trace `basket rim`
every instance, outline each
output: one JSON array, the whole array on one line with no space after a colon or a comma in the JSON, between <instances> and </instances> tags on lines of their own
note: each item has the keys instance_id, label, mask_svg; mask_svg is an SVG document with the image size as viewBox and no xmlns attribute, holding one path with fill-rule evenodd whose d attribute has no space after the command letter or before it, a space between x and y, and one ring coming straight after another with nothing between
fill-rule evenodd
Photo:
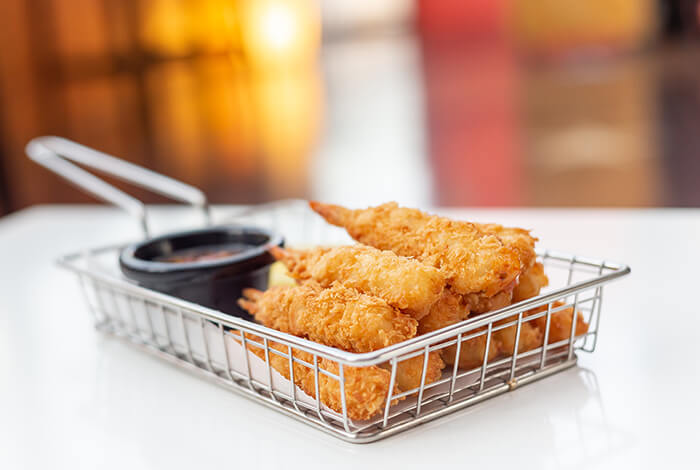
<instances>
[{"instance_id":1,"label":"basket rim","mask_svg":"<svg viewBox=\"0 0 700 470\"><path fill-rule=\"evenodd\" d=\"M624 264L592 258L572 255L557 251L543 250L536 250L538 257L569 263L599 268L600 274L589 279L568 285L514 304L445 327L371 352L363 353L355 353L328 346L276 330L191 302L143 287L125 279L87 268L79 266L80 261L114 250L116 257L125 244L100 247L64 255L57 259L57 265L81 276L86 276L92 280L107 285L113 289L127 292L140 297L145 301L158 302L178 309L182 309L201 317L250 334L257 334L313 354L350 366L358 367L375 365L397 359L401 356L429 346L473 331L479 328L543 305L560 298L570 296L582 291L608 283L631 273L630 267Z\"/></svg>"}]
</instances>

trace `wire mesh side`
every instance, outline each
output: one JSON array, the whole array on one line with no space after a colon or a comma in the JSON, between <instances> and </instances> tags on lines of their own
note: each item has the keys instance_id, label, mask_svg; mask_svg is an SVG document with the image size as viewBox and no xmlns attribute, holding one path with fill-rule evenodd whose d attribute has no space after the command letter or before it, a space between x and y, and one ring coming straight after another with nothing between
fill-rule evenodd
<instances>
[{"instance_id":1,"label":"wire mesh side","mask_svg":"<svg viewBox=\"0 0 700 470\"><path fill-rule=\"evenodd\" d=\"M541 306L471 330L460 332L449 338L394 355L385 363L366 368L375 377L382 377L385 395L378 397L374 416L370 419L353 419L352 383L348 376L358 372L352 365L302 351L292 345L241 328L237 329L203 317L200 313L120 290L117 286L80 274L80 283L97 328L145 347L220 383L353 443L376 440L519 386L574 364L576 350L592 351L595 346L602 301L602 286L582 290L573 296L559 297ZM558 262L566 283L575 282L579 265L575 262ZM543 336L533 343L527 336L535 326ZM445 367L435 375L435 361L444 361ZM579 321L588 324L587 332L577 328ZM498 352L493 352L494 345L498 345ZM335 401L328 399L334 393Z\"/></svg>"}]
</instances>

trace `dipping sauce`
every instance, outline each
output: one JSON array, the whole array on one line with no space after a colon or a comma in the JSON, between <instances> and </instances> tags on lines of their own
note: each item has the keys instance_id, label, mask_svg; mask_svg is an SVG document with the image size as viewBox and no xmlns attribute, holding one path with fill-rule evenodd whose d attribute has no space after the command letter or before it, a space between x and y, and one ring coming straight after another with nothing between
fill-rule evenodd
<instances>
[{"instance_id":1,"label":"dipping sauce","mask_svg":"<svg viewBox=\"0 0 700 470\"><path fill-rule=\"evenodd\" d=\"M202 246L191 248L176 250L169 254L160 256L153 258L153 261L159 262L176 263L185 263L215 260L229 257L242 252L251 246L239 244L227 244L225 245L216 245Z\"/></svg>"},{"instance_id":2,"label":"dipping sauce","mask_svg":"<svg viewBox=\"0 0 700 470\"><path fill-rule=\"evenodd\" d=\"M121 271L128 278L144 287L235 316L248 320L253 318L237 304L243 289L251 287L264 291L268 285L270 266L276 261L267 249L271 246L283 246L283 236L261 227L226 225L164 235L127 246L121 252L119 260Z\"/></svg>"}]
</instances>

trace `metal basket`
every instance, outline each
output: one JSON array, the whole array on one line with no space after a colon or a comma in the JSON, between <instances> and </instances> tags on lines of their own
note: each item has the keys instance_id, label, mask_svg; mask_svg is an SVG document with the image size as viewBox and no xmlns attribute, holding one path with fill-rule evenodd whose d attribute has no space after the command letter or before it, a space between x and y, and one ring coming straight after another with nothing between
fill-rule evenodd
<instances>
[{"instance_id":1,"label":"metal basket","mask_svg":"<svg viewBox=\"0 0 700 470\"><path fill-rule=\"evenodd\" d=\"M629 267L620 264L547 251L537 252L550 278L550 287L539 296L370 353L354 354L283 333L136 285L122 276L118 268L118 245L64 256L58 263L77 274L97 330L123 338L149 352L200 376L349 442L366 443L387 437L575 365L577 351L593 352L596 345L604 284L629 273ZM458 355L464 342L484 337L487 351L493 332L516 325L514 352L518 350L518 341L523 323L546 317L544 347L490 360L486 354L480 367L465 371L455 365L447 367L437 382L425 384L426 365L429 353L454 346ZM347 243L350 239L344 231L326 224L301 201L283 201L240 211L230 222L267 227L283 233L289 246ZM391 383L382 414L366 422L348 418L345 390L347 368L381 365L391 370ZM554 313L570 307L582 313L589 326L587 333L576 337L574 320L568 339L548 344L550 321ZM417 356L423 357L423 370L420 387L397 394L394 390L397 364ZM319 378L338 381L342 412L330 410L319 398ZM315 384L315 399L294 385L295 371L303 371ZM270 365L273 355L284 358L291 380L286 380ZM535 315L525 315L526 311L543 306L547 308ZM332 372L321 366L328 361L338 365ZM297 351L303 351L310 360L299 359ZM251 349L262 351L261 355L249 354Z\"/></svg>"}]
</instances>

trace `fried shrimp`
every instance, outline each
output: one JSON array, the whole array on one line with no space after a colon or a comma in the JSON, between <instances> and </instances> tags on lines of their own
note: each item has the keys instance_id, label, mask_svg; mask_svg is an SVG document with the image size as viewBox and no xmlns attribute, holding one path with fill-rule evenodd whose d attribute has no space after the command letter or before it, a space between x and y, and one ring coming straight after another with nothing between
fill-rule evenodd
<instances>
[{"instance_id":1,"label":"fried shrimp","mask_svg":"<svg viewBox=\"0 0 700 470\"><path fill-rule=\"evenodd\" d=\"M462 341L459 349L458 366L463 369L473 369L482 365L487 349L487 333L484 333L479 336ZM454 365L457 351L457 345L447 347L443 350L442 357L446 364ZM488 347L488 361L495 359L498 355L500 351L500 343L496 340L492 334ZM467 337L476 333L486 331L483 327L465 334Z\"/></svg>"},{"instance_id":2,"label":"fried shrimp","mask_svg":"<svg viewBox=\"0 0 700 470\"><path fill-rule=\"evenodd\" d=\"M428 358L426 363L423 354L403 361L397 364L396 383L402 392L407 392L419 388L421 383L424 365L426 370L425 375L424 384L430 384L440 379L442 374L442 369L446 366L441 358L440 353L435 351L428 354ZM379 366L387 370L391 370L391 364L382 364Z\"/></svg>"},{"instance_id":3,"label":"fried shrimp","mask_svg":"<svg viewBox=\"0 0 700 470\"><path fill-rule=\"evenodd\" d=\"M243 293L246 298L239 300L239 305L253 315L257 321L268 327L353 352L369 352L414 337L417 331L417 321L394 308L381 299L360 293L335 282L326 290L312 280L302 285L273 287L264 292L246 288Z\"/></svg>"},{"instance_id":4,"label":"fried shrimp","mask_svg":"<svg viewBox=\"0 0 700 470\"><path fill-rule=\"evenodd\" d=\"M506 246L515 250L518 254L521 264L521 269L525 270L529 268L534 264L536 259L535 244L538 239L530 235L529 231L521 228L507 227L497 224L482 224L476 223L475 226L485 233L497 236Z\"/></svg>"},{"instance_id":5,"label":"fried shrimp","mask_svg":"<svg viewBox=\"0 0 700 470\"><path fill-rule=\"evenodd\" d=\"M542 288L547 286L549 282L548 278L544 272L544 267L542 263L536 263L531 267L524 271L520 276L518 282L513 291L512 299L513 303L521 301L539 295Z\"/></svg>"},{"instance_id":6,"label":"fried shrimp","mask_svg":"<svg viewBox=\"0 0 700 470\"><path fill-rule=\"evenodd\" d=\"M570 337L573 318L573 306L556 312L551 314L550 326L548 340L548 344L559 342ZM585 321L581 312L576 312L576 322L574 334L576 336L584 334L588 331L589 326ZM546 316L542 316L531 321L531 323L534 323L541 332L543 337L546 330ZM526 315L532 315L543 312L547 310L547 304L526 312ZM563 306L565 302L557 301L552 304L553 310ZM544 340L543 338L538 345L541 346Z\"/></svg>"},{"instance_id":7,"label":"fried shrimp","mask_svg":"<svg viewBox=\"0 0 700 470\"><path fill-rule=\"evenodd\" d=\"M469 294L463 297L465 303L473 314L481 314L500 309L511 304L512 296L512 290L504 290L491 297L484 297L477 294Z\"/></svg>"},{"instance_id":8,"label":"fried shrimp","mask_svg":"<svg viewBox=\"0 0 700 470\"><path fill-rule=\"evenodd\" d=\"M390 384L390 372L376 366L362 367L353 367L345 366L343 370L345 381L345 399L348 417L359 420L366 420L383 411L388 395ZM319 382L318 386L321 402L338 413L342 413L342 395L339 381L319 372L318 377ZM295 384L311 397L316 398L315 370L295 361L293 365L294 380ZM288 380L290 379L289 358L270 352L268 355L270 366ZM339 375L339 367L337 363L321 357L318 362L319 367L335 375ZM312 354L300 350L293 349L292 356L309 364L314 363ZM251 343L247 343L247 349L265 361L265 350ZM269 341L269 348L286 354L290 353L288 347L278 343ZM253 335L246 335L252 340L262 344L264 340ZM395 387L394 394L398 393L399 388ZM398 401L394 399L393 404Z\"/></svg>"},{"instance_id":9,"label":"fried shrimp","mask_svg":"<svg viewBox=\"0 0 700 470\"><path fill-rule=\"evenodd\" d=\"M542 332L533 321L521 321L520 333L518 343L517 353L525 352L539 347L542 343ZM500 354L504 356L512 356L515 350L515 344L517 333L517 323L493 332L493 336L499 347ZM495 323L494 326L498 326L517 321L518 316L512 316Z\"/></svg>"},{"instance_id":10,"label":"fried shrimp","mask_svg":"<svg viewBox=\"0 0 700 470\"><path fill-rule=\"evenodd\" d=\"M389 203L367 209L351 210L340 206L311 202L311 207L331 224L345 228L351 236L359 242L385 250L390 250L401 256L413 257L442 271L453 290L458 294L480 293L488 297L495 295L514 281L521 271L520 259L517 251L505 245L496 235L484 233L471 223L453 221L446 218L427 214L415 209L403 208L394 203Z\"/></svg>"},{"instance_id":11,"label":"fried shrimp","mask_svg":"<svg viewBox=\"0 0 700 470\"><path fill-rule=\"evenodd\" d=\"M417 330L417 321L393 308L381 299L363 294L334 282L329 289L323 289L313 280L299 286L282 286L263 292L252 289L244 290L245 299L240 299L239 304L250 313L263 325L331 346L358 353L369 352L414 337ZM397 368L396 383L413 389L419 386L424 362L407 360L400 363ZM437 380L444 365L437 353L431 353L426 374L426 384Z\"/></svg>"},{"instance_id":12,"label":"fried shrimp","mask_svg":"<svg viewBox=\"0 0 700 470\"><path fill-rule=\"evenodd\" d=\"M399 256L392 252L361 245L351 245L332 248L316 248L308 250L287 250L277 247L270 248L270 252L287 266L291 276L299 280L312 279L324 287L329 287L336 281L357 291L384 299L387 303L418 320L425 316L441 294L445 285L445 279L440 271L417 260Z\"/></svg>"},{"instance_id":13,"label":"fried shrimp","mask_svg":"<svg viewBox=\"0 0 700 470\"><path fill-rule=\"evenodd\" d=\"M419 334L424 334L467 319L471 314L463 296L457 294L446 288L441 297L432 307L428 315L420 320L418 328ZM486 344L484 335L462 341L460 348L459 361L459 368L473 368L482 365ZM455 361L456 346L448 346L441 351L441 355L445 363L452 365ZM489 348L489 360L493 359L499 352L499 344L492 338Z\"/></svg>"},{"instance_id":14,"label":"fried shrimp","mask_svg":"<svg viewBox=\"0 0 700 470\"><path fill-rule=\"evenodd\" d=\"M454 293L449 289L445 289L440 297L431 307L428 314L419 321L418 330L418 334L424 334L467 319L471 313L462 296Z\"/></svg>"}]
</instances>

